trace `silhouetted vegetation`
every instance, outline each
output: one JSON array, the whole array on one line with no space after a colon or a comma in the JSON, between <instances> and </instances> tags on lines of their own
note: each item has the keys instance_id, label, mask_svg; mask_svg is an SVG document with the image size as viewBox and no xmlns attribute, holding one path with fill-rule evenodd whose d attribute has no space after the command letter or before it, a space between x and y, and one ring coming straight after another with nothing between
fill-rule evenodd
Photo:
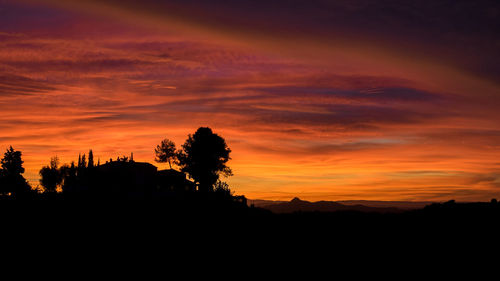
<instances>
[{"instance_id":1,"label":"silhouetted vegetation","mask_svg":"<svg viewBox=\"0 0 500 281\"><path fill-rule=\"evenodd\" d=\"M10 146L5 153L1 161L0 180L0 195L7 196L11 196L14 198L21 198L30 194L31 192L31 188L25 179L22 175L25 171L23 167L22 152L14 150L12 146Z\"/></svg>"},{"instance_id":2,"label":"silhouetted vegetation","mask_svg":"<svg viewBox=\"0 0 500 281\"><path fill-rule=\"evenodd\" d=\"M222 181L220 177L233 175L227 164L231 152L224 139L207 128L202 127L188 137L181 149L176 150L174 143L166 139L155 148L156 162L169 163L170 169L161 170L149 163L134 161L133 154L118 157L101 164L99 159L95 164L94 153L91 149L87 154L79 154L77 162L60 165L58 156L51 157L49 164L40 169L40 184L44 188L43 193L33 192L23 176L24 170L20 152L9 147L1 160L0 181L0 211L8 212L13 203L29 202L15 212L33 214L39 211L45 214L56 214L66 222L71 221L76 217L85 218L106 224L110 221L119 221L126 225L132 220L137 224L145 222L165 224L165 215L171 220L174 216L185 222L195 217L211 220L215 218L249 225L264 224L269 228L282 228L290 233L305 229L314 229L325 235L332 235L346 229L361 229L365 231L379 229L393 229L397 227L418 228L439 227L443 225L458 227L464 224L482 225L498 219L500 215L500 204L494 199L487 203L457 203L453 201L432 205L416 210L402 210L386 207L382 208L357 205L348 206L333 202L309 202L296 199L289 202L278 204L268 210L247 205L245 196L236 196L227 183ZM181 170L171 169L173 163Z\"/></svg>"},{"instance_id":3,"label":"silhouetted vegetation","mask_svg":"<svg viewBox=\"0 0 500 281\"><path fill-rule=\"evenodd\" d=\"M159 163L168 163L170 168L171 170L172 168L172 163L177 161L177 152L175 147L175 143L168 139L164 139L155 149L155 154L156 156L155 161Z\"/></svg>"},{"instance_id":4,"label":"silhouetted vegetation","mask_svg":"<svg viewBox=\"0 0 500 281\"><path fill-rule=\"evenodd\" d=\"M194 135L189 135L187 141L182 145L182 149L178 154L178 161L182 171L187 173L199 186L199 190L204 192L213 191L213 188L220 175L228 176L232 176L232 170L226 164L230 159L229 155L231 151L228 147L224 139L218 135L213 133L210 128L202 127L196 131Z\"/></svg>"},{"instance_id":5,"label":"silhouetted vegetation","mask_svg":"<svg viewBox=\"0 0 500 281\"><path fill-rule=\"evenodd\" d=\"M30 199L79 200L142 200L146 199L161 200L170 204L175 205L191 202L202 204L209 202L220 204L239 204L246 207L246 199L242 196L234 196L228 184L219 180L219 175L231 175L231 170L226 164L229 159L230 150L222 137L214 134L210 128L199 128L194 135L189 135L181 151L176 149L175 144L166 138L155 149L155 160L160 163L169 163L170 169L166 170L161 170L149 163L134 161L132 152L129 156L118 156L115 161L111 158L102 165L99 159L96 164L94 158L94 153L91 148L87 154L79 154L77 162L61 165L58 156L52 157L48 165L42 167L39 172L40 177L41 193L32 191ZM23 190L25 194L31 188L21 175L24 171L20 151L16 151L11 147L6 153L2 161L1 182L2 193L4 198L13 198ZM174 163L182 169L179 171L171 168Z\"/></svg>"},{"instance_id":6,"label":"silhouetted vegetation","mask_svg":"<svg viewBox=\"0 0 500 281\"><path fill-rule=\"evenodd\" d=\"M46 192L56 192L56 188L60 185L63 179L64 173L63 169L59 169L58 164L59 166L59 160L57 156L51 158L50 164L49 166L45 166L39 171L40 177L41 175L40 183L45 189Z\"/></svg>"},{"instance_id":7,"label":"silhouetted vegetation","mask_svg":"<svg viewBox=\"0 0 500 281\"><path fill-rule=\"evenodd\" d=\"M93 154L92 150L89 150L88 162L88 166L86 167L91 168L95 167L94 166L94 161Z\"/></svg>"}]
</instances>

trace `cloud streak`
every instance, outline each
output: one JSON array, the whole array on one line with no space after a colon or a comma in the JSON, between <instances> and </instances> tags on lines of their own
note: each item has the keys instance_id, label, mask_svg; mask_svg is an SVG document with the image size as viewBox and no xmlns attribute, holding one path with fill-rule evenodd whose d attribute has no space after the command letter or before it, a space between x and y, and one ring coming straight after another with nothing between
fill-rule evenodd
<instances>
[{"instance_id":1,"label":"cloud streak","mask_svg":"<svg viewBox=\"0 0 500 281\"><path fill-rule=\"evenodd\" d=\"M75 11L58 1L33 1L22 4L5 1L11 16L0 17L0 141L0 148L10 145L23 151L29 181L36 186L39 169L56 153L63 162L70 162L90 147L101 160L133 152L136 160L152 162L154 145L167 136L180 145L198 126L209 126L225 137L233 151L232 167L236 175L229 180L236 191L252 198L286 199L298 195L308 199L446 200L451 198L486 200L498 191L499 151L500 136L497 126L499 100L494 98L499 88L491 79L496 72L496 55L486 63L487 75L475 68L475 63L483 63L490 54L490 18L486 17L460 33L445 21L458 22L465 8L473 10L475 19L487 12L480 7L459 6L457 11L447 11L440 19L428 2L369 4L365 1L295 1L293 6L283 2L243 1L228 5L218 12L197 1L169 2L145 1L140 8L130 1L79 1L75 7L86 7L86 12ZM452 58L468 51L464 46L451 48L458 37L470 46L477 46L484 56L455 63ZM443 48L453 49L442 58L436 60L436 54L443 54ZM423 23L418 21L419 13L430 15ZM383 9L389 4L397 11L388 13ZM487 27L478 34L471 35L479 27ZM143 11L132 16L134 8ZM332 10L337 17L327 16ZM436 30L426 33L432 25ZM438 7L447 1L437 1ZM102 14L114 10L111 16Z\"/></svg>"}]
</instances>

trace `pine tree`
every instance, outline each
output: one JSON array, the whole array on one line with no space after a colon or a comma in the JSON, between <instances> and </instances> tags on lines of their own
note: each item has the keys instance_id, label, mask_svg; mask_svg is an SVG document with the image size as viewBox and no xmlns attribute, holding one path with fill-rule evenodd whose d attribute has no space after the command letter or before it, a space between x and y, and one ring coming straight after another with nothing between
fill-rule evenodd
<instances>
[{"instance_id":1,"label":"pine tree","mask_svg":"<svg viewBox=\"0 0 500 281\"><path fill-rule=\"evenodd\" d=\"M81 158L81 164L80 168L85 168L87 167L86 156L84 153Z\"/></svg>"},{"instance_id":2,"label":"pine tree","mask_svg":"<svg viewBox=\"0 0 500 281\"><path fill-rule=\"evenodd\" d=\"M91 149L89 150L88 163L88 168L93 168L94 166L94 162L93 153Z\"/></svg>"},{"instance_id":3,"label":"pine tree","mask_svg":"<svg viewBox=\"0 0 500 281\"><path fill-rule=\"evenodd\" d=\"M176 151L175 144L174 142L168 139L164 139L155 149L155 161L159 163L168 163L171 170L172 168L172 163L176 163L177 161L177 155Z\"/></svg>"},{"instance_id":4,"label":"pine tree","mask_svg":"<svg viewBox=\"0 0 500 281\"><path fill-rule=\"evenodd\" d=\"M31 190L31 188L25 179L22 175L25 170L22 165L24 162L21 157L22 155L21 151L17 151L11 147L5 152L4 156L0 161L1 165L0 172L0 194L10 194L16 196L21 196L24 194L28 194Z\"/></svg>"}]
</instances>

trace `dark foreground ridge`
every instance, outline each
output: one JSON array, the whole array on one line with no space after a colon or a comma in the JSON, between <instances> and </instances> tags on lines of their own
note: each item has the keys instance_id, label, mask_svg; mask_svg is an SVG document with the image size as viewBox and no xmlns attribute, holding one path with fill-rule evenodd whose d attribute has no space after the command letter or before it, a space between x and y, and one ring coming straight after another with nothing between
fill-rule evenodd
<instances>
[{"instance_id":1,"label":"dark foreground ridge","mask_svg":"<svg viewBox=\"0 0 500 281\"><path fill-rule=\"evenodd\" d=\"M217 253L232 253L228 258L255 255L272 263L280 259L309 259L309 254L320 260L319 251L328 254L341 252L359 260L358 251L365 251L363 258L373 259L365 253L378 256L389 254L394 258L401 256L429 255L438 261L443 255L451 255L452 251L484 251L496 243L500 233L497 226L500 215L500 204L494 201L486 203L436 203L421 209L390 213L353 211L312 212L306 211L278 214L262 208L248 206L240 201L213 193L204 193L196 191L188 193L165 193L160 196L139 199L121 198L83 198L67 197L63 194L44 194L28 199L18 200L4 199L0 201L3 231L0 236L15 253L22 247L36 249L41 246L49 248L41 252L70 251L60 257L73 255L77 252L89 252L91 259L102 258L95 255L105 250L113 256L123 256L134 261L144 256L149 257L151 251L171 256L182 255L190 258L193 253L209 258Z\"/></svg>"},{"instance_id":2,"label":"dark foreground ridge","mask_svg":"<svg viewBox=\"0 0 500 281\"><path fill-rule=\"evenodd\" d=\"M370 212L383 213L397 213L412 209L417 209L413 206L418 206L425 207L425 204L414 204L399 202L393 203L393 205L389 202L384 204L380 202L374 202L364 201L365 205L359 203L355 203L356 201L340 203L341 202L325 201L311 202L300 199L296 197L289 202L277 201L277 202L261 200L249 200L249 204L254 204L254 206L258 206L276 213L312 212L325 212L348 211Z\"/></svg>"},{"instance_id":3,"label":"dark foreground ridge","mask_svg":"<svg viewBox=\"0 0 500 281\"><path fill-rule=\"evenodd\" d=\"M422 232L451 229L476 230L496 229L497 222L500 217L500 205L495 199L490 202L462 203L451 201L443 203L434 203L420 209L404 210L393 208L376 208L357 205L347 206L330 202L320 204L324 209L320 212L313 203L296 199L289 202L263 208L248 205L241 197L213 192L207 193L197 191L187 192L172 191L152 194L152 196L136 198L122 197L94 197L86 196L78 197L61 193L39 194L21 199L4 198L0 200L0 211L5 223L21 223L25 225L29 222L35 225L54 224L58 227L85 225L91 229L95 227L130 226L136 229L139 225L166 229L177 224L200 225L212 223L264 231L276 230L283 231L294 229L294 232L309 230L339 233L357 230L390 232L396 230L411 229ZM299 206L300 210L290 211L290 206Z\"/></svg>"},{"instance_id":4,"label":"dark foreground ridge","mask_svg":"<svg viewBox=\"0 0 500 281\"><path fill-rule=\"evenodd\" d=\"M408 210L420 209L435 202L429 201L384 201L362 200L330 201L324 201L310 202L302 200L296 197L290 201L280 201L256 199L257 200L248 199L249 205L254 205L255 207L259 207L267 209L275 209L277 205L282 208L281 212L286 213L298 211L326 211L353 210L383 212L390 212L394 211L398 212Z\"/></svg>"}]
</instances>

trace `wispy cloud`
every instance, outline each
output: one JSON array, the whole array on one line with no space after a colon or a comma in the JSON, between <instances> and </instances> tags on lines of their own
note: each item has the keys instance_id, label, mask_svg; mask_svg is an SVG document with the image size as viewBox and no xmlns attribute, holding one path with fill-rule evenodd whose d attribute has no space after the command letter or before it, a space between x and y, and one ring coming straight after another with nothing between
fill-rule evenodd
<instances>
[{"instance_id":1,"label":"wispy cloud","mask_svg":"<svg viewBox=\"0 0 500 281\"><path fill-rule=\"evenodd\" d=\"M138 6L129 1L78 1L85 12L73 10L60 1L39 1L37 5L8 2L10 13L22 15L1 17L0 44L0 148L12 145L24 153L28 179L35 185L38 180L38 170L55 153L65 162L73 161L78 153L91 148L102 160L133 152L136 160L153 161L153 146L167 136L180 145L198 126L209 126L225 137L233 151L232 164L236 175L230 181L236 191L254 198L286 198L299 194L311 199L401 199L416 200L462 198L486 199L498 191L498 119L498 87L490 78L496 67L483 76L474 65L490 55L488 29L483 30L484 56L472 62L465 60L455 63L453 58L465 52L465 47L452 48L448 56L436 60L435 50L452 47L456 36L429 41L426 31L431 23L427 21L416 25L405 17L419 17L416 11L429 12L429 5L420 3L406 4L391 3L399 13L389 15L383 8L385 4L367 4L363 1L342 1L330 4L323 1L300 1L301 11L279 2L244 1L224 6L224 12L212 13L208 4L196 1L170 2L185 20L168 13L163 20L158 15L167 7L157 1L143 1L142 6L153 21L130 12ZM446 34L455 27L446 25L446 19L454 21L460 10L440 18L432 14L439 26L432 34ZM412 36L405 35L394 22L407 24ZM404 47L414 37L418 39L414 49ZM467 30L465 42L474 45L472 34ZM335 5L338 18L326 15ZM492 55L486 64L489 68L498 57ZM477 26L486 26L491 20L485 17ZM98 11L114 11L109 17ZM485 12L473 6L472 11ZM357 14L366 15L363 22ZM416 49L423 52L413 57ZM206 27L197 25L206 21Z\"/></svg>"}]
</instances>

